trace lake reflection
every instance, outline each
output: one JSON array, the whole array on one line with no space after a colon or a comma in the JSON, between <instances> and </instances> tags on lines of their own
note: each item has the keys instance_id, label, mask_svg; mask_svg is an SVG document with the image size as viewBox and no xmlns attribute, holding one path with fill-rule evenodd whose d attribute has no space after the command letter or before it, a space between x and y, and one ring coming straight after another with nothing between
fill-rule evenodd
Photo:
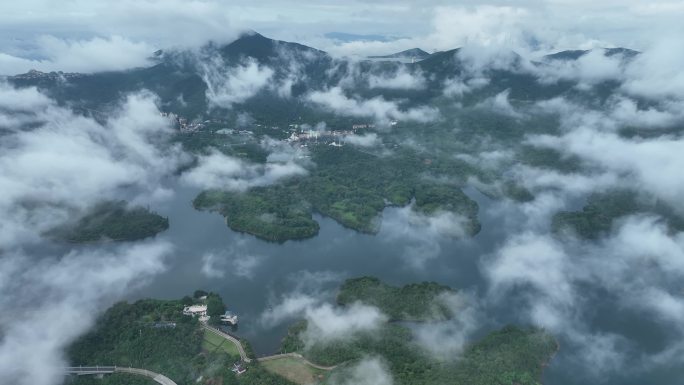
<instances>
[{"instance_id":1,"label":"lake reflection","mask_svg":"<svg viewBox=\"0 0 684 385\"><path fill-rule=\"evenodd\" d=\"M393 285L432 280L470 293L476 298L487 298L487 285L478 262L501 246L516 222L525 220L524 215L511 209L502 214L501 205L492 201L474 189L466 188L466 193L480 204L481 232L471 239L457 239L437 236L418 228L407 228L401 208L387 208L383 214L383 224L378 235L361 234L341 226L329 218L316 216L320 224L320 235L304 241L290 241L280 244L261 241L252 236L231 231L220 214L195 211L190 204L199 191L179 185L173 200L157 205L152 209L170 218L170 229L158 236L175 244L175 254L167 261L168 270L142 289L131 294L130 300L147 297L172 299L191 294L196 288L220 293L230 309L240 316L240 324L234 333L249 340L258 356L276 352L289 323L264 326L259 322L261 314L285 295L291 293L311 277L325 277L319 288L328 292L330 300L334 300L334 290L346 278L372 274ZM661 349L668 336L652 321L635 312L619 307L606 293L587 287L586 294L589 308L595 312L589 322L589 327L626 336L641 352ZM482 305L483 323L474 338L509 323L524 324L527 312L522 294L514 290L494 306L486 301ZM576 363L572 359L578 355L560 336L561 349L543 375L546 385L577 385L586 383L586 378L578 374ZM646 372L605 379L608 384L670 384L684 375L682 368L665 368L656 373ZM639 363L639 355L630 358Z\"/></svg>"}]
</instances>

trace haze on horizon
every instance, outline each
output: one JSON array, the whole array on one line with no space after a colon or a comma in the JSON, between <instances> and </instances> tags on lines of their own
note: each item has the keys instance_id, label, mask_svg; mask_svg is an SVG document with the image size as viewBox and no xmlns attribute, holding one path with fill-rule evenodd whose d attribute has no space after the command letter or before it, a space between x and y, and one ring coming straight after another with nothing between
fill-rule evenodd
<instances>
[{"instance_id":1,"label":"haze on horizon","mask_svg":"<svg viewBox=\"0 0 684 385\"><path fill-rule=\"evenodd\" d=\"M158 49L196 47L209 41L225 43L235 39L242 31L253 30L275 39L300 42L339 55L368 55L387 54L415 47L431 52L467 45L512 49L522 54L539 55L561 50L618 47L644 50L664 39L675 39L682 34L681 20L684 15L684 4L679 1L593 1L531 0L509 1L376 1L371 4L359 1L285 2L272 0L255 3L251 1L184 0L140 1L126 0L117 2L78 0L59 2L44 0L31 0L19 2L3 2L0 6L0 75L12 75L34 69L45 71L86 72L123 69L145 65L151 53ZM352 35L343 40L332 38L334 32Z\"/></svg>"}]
</instances>

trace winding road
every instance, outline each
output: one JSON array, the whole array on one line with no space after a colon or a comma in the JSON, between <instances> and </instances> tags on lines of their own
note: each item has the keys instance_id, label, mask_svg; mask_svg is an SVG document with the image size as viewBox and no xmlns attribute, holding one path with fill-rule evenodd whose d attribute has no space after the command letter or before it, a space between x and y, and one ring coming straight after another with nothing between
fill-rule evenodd
<instances>
[{"instance_id":1,"label":"winding road","mask_svg":"<svg viewBox=\"0 0 684 385\"><path fill-rule=\"evenodd\" d=\"M143 369L127 367L109 366L80 366L78 367L68 367L64 368L64 374L71 375L100 375L116 373L126 373L144 376L149 378L162 385L178 385L173 381L164 375ZM300 354L296 353L283 353L262 357L257 359L258 362L270 361L285 358L295 358L308 365L314 368L327 371L333 370L338 365L332 366L324 366L313 363L309 361ZM243 362L248 363L252 361L247 355L240 341L236 338L220 330L202 323L202 328L223 338L234 344L237 348Z\"/></svg>"},{"instance_id":2,"label":"winding road","mask_svg":"<svg viewBox=\"0 0 684 385\"><path fill-rule=\"evenodd\" d=\"M162 385L177 385L176 383L164 375L143 369L127 367L107 366L96 366L92 367L70 367L64 368L64 374L81 375L100 375L116 373L125 373L138 375L147 377Z\"/></svg>"}]
</instances>

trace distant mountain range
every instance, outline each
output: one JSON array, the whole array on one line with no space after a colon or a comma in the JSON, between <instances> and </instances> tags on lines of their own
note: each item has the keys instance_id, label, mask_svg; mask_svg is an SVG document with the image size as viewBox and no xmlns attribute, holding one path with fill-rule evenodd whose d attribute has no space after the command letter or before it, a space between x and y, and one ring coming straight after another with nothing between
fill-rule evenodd
<instances>
[{"instance_id":1,"label":"distant mountain range","mask_svg":"<svg viewBox=\"0 0 684 385\"><path fill-rule=\"evenodd\" d=\"M390 36L375 34L356 34L340 32L331 32L324 35L327 38L338 41L343 42L362 41L367 42L374 41L387 42L397 40L401 38L399 37Z\"/></svg>"},{"instance_id":2,"label":"distant mountain range","mask_svg":"<svg viewBox=\"0 0 684 385\"><path fill-rule=\"evenodd\" d=\"M275 118L316 114L311 104L298 97L316 90L326 90L345 82L345 89L352 90L357 97L370 98L381 96L388 100L396 100L405 107L428 104L432 99L442 97L445 81L456 78L467 83L469 74L456 49L430 54L417 48L374 58L416 58L415 63L391 61L366 61L356 62L335 58L323 51L297 43L274 40L251 31L227 45L208 44L198 50L188 51L169 50L154 52L152 66L122 71L81 74L44 73L35 71L7 78L9 82L19 87L36 86L60 102L84 110L100 110L115 104L127 93L147 89L158 95L164 109L192 118L233 111L237 108L210 108L206 95L208 87L204 76L208 64L222 66L218 70L227 72L248 62L257 63L274 71L268 85L288 84L291 97L285 98L272 87L266 87L253 96L236 104L239 110L247 112L256 118ZM540 83L534 74L524 70L520 63L523 59L511 52L514 59L509 68L481 68L491 81L463 96L462 104L475 103L508 89L511 98L523 100L538 100L564 94L571 95L586 91L576 90L572 81L564 80L552 84ZM416 89L386 88L369 86L368 77L391 77L400 70L424 79L424 86ZM537 65L556 60L577 60L590 51L564 51L547 56ZM628 61L639 53L623 48L606 49L607 56L621 55ZM617 85L606 83L594 97L605 97Z\"/></svg>"},{"instance_id":3,"label":"distant mountain range","mask_svg":"<svg viewBox=\"0 0 684 385\"><path fill-rule=\"evenodd\" d=\"M549 60L566 60L568 61L577 60L589 53L592 50L568 50L544 56L544 59ZM627 58L632 58L639 54L640 52L625 48L605 48L604 51L605 56L612 57L617 55L621 55Z\"/></svg>"},{"instance_id":4,"label":"distant mountain range","mask_svg":"<svg viewBox=\"0 0 684 385\"><path fill-rule=\"evenodd\" d=\"M380 56L369 56L369 58L378 59L382 58L393 59L412 59L421 60L426 58L431 55L427 52L426 52L419 48L414 48L388 55Z\"/></svg>"}]
</instances>

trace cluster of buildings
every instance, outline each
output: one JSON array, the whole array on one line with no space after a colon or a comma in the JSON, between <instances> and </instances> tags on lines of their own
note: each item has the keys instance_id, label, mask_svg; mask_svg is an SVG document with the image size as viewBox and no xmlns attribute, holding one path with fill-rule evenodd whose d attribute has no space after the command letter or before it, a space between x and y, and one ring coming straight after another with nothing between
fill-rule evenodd
<instances>
[{"instance_id":1,"label":"cluster of buildings","mask_svg":"<svg viewBox=\"0 0 684 385\"><path fill-rule=\"evenodd\" d=\"M160 112L160 116L167 118L173 122L179 129L181 133L193 133L198 131L205 127L208 124L214 123L217 124L224 124L229 123L218 119L212 119L201 121L195 121L189 122L188 119L178 115L174 113ZM238 132L240 133L252 133L251 131L241 130Z\"/></svg>"},{"instance_id":2,"label":"cluster of buildings","mask_svg":"<svg viewBox=\"0 0 684 385\"><path fill-rule=\"evenodd\" d=\"M68 79L72 79L86 76L80 73L65 73L61 71L47 73L33 69L28 72L24 74L13 76L14 79L47 79L51 80Z\"/></svg>"},{"instance_id":3,"label":"cluster of buildings","mask_svg":"<svg viewBox=\"0 0 684 385\"><path fill-rule=\"evenodd\" d=\"M207 304L194 304L196 305L185 306L183 310L183 314L189 316L195 317L199 317L200 321L203 322L209 321L210 317L207 313ZM222 315L220 317L220 321L232 325L238 325L238 316L231 311L227 311Z\"/></svg>"},{"instance_id":4,"label":"cluster of buildings","mask_svg":"<svg viewBox=\"0 0 684 385\"><path fill-rule=\"evenodd\" d=\"M371 128L375 128L375 124L353 124L352 126L352 130L365 129Z\"/></svg>"},{"instance_id":5,"label":"cluster of buildings","mask_svg":"<svg viewBox=\"0 0 684 385\"><path fill-rule=\"evenodd\" d=\"M291 134L285 141L292 144L299 143L301 147L306 147L311 140L317 143L320 141L330 146L342 147L346 136L354 135L358 130L373 129L377 126L371 123L356 123L351 125L351 129L345 130L320 130L310 129L311 126L307 124L289 124L288 127ZM185 118L173 113L161 112L161 115L171 120L179 128L180 132L188 134L196 132L202 129L208 124L213 123L220 124L229 122L215 119L202 122L196 121L190 122ZM254 136L254 132L246 129L237 129L223 128L216 131L217 134L226 135L235 135ZM257 123L253 126L261 128L270 128ZM394 126L399 122L392 120L389 125ZM271 126L270 129L279 130L279 126Z\"/></svg>"},{"instance_id":6,"label":"cluster of buildings","mask_svg":"<svg viewBox=\"0 0 684 385\"><path fill-rule=\"evenodd\" d=\"M232 129L225 128L218 130L214 133L225 135L242 135L253 136L255 132L248 130L238 130Z\"/></svg>"},{"instance_id":7,"label":"cluster of buildings","mask_svg":"<svg viewBox=\"0 0 684 385\"><path fill-rule=\"evenodd\" d=\"M167 118L172 121L175 125L179 127L181 133L192 133L198 131L204 127L204 123L198 122L191 122L189 123L187 119L179 116L173 113L160 112L161 116Z\"/></svg>"},{"instance_id":8,"label":"cluster of buildings","mask_svg":"<svg viewBox=\"0 0 684 385\"><path fill-rule=\"evenodd\" d=\"M319 139L331 146L342 147L343 139L347 136L355 134L357 130L364 129L371 129L377 126L374 124L353 124L351 130L318 130L308 129L310 130L300 129L300 125L291 125L292 133L286 140L288 143L299 142L318 141ZM396 125L397 121L392 121L391 124Z\"/></svg>"},{"instance_id":9,"label":"cluster of buildings","mask_svg":"<svg viewBox=\"0 0 684 385\"><path fill-rule=\"evenodd\" d=\"M203 322L209 321L210 317L207 313L208 308L206 304L194 304L183 307L183 314L188 316L199 317L200 321ZM230 311L225 311L225 313L220 316L220 321L234 326L238 324L238 316ZM247 369L241 361L234 364L231 370L238 375L245 373ZM205 300L207 296L202 296L199 300ZM174 322L173 327L176 326Z\"/></svg>"}]
</instances>

